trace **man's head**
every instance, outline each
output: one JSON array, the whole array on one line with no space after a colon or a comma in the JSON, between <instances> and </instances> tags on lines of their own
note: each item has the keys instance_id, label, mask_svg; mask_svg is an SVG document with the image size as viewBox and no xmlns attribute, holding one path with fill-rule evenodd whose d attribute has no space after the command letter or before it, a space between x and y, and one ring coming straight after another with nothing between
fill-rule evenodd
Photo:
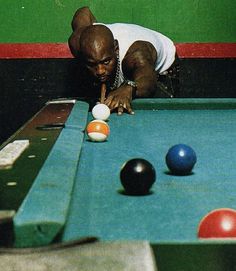
<instances>
[{"instance_id":1,"label":"man's head","mask_svg":"<svg viewBox=\"0 0 236 271\"><path fill-rule=\"evenodd\" d=\"M114 76L116 72L117 60L118 52L119 54L118 44L109 28L103 25L92 25L85 28L80 37L79 44L79 50L85 65L89 71L95 78L96 82L105 82L114 80Z\"/></svg>"}]
</instances>

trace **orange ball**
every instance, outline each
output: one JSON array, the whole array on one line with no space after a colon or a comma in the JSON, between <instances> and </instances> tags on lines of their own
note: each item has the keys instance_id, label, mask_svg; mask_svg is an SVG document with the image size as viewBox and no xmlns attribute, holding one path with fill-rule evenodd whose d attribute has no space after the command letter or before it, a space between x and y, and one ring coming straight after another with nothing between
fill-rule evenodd
<instances>
[{"instance_id":1,"label":"orange ball","mask_svg":"<svg viewBox=\"0 0 236 271\"><path fill-rule=\"evenodd\" d=\"M110 132L110 130L109 126L105 121L99 120L94 120L88 123L86 130L88 136L91 141L100 142L105 141L107 138Z\"/></svg>"}]
</instances>

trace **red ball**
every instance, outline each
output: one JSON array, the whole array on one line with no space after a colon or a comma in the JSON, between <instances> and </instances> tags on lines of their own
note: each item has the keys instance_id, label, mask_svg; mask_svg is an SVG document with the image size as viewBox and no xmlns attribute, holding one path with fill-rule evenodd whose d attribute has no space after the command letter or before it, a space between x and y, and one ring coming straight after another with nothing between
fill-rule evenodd
<instances>
[{"instance_id":1,"label":"red ball","mask_svg":"<svg viewBox=\"0 0 236 271\"><path fill-rule=\"evenodd\" d=\"M198 229L198 237L201 238L236 238L236 210L228 208L221 208L212 211L205 216L200 222Z\"/></svg>"}]
</instances>

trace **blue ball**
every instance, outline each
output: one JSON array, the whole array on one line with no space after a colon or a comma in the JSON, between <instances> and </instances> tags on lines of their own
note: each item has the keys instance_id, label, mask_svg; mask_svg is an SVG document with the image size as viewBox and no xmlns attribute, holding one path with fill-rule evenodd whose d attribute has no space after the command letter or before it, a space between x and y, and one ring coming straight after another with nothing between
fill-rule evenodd
<instances>
[{"instance_id":1,"label":"blue ball","mask_svg":"<svg viewBox=\"0 0 236 271\"><path fill-rule=\"evenodd\" d=\"M177 175L187 175L191 173L194 166L197 160L197 157L195 152L190 146L183 144L179 144L172 146L168 151L166 155L166 162L167 166L172 174Z\"/></svg>"}]
</instances>

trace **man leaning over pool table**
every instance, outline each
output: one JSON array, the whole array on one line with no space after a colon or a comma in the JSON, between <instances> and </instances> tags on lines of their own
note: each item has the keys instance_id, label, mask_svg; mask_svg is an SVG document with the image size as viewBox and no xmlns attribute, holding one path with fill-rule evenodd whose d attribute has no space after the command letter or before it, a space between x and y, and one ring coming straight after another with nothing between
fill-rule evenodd
<instances>
[{"instance_id":1,"label":"man leaning over pool table","mask_svg":"<svg viewBox=\"0 0 236 271\"><path fill-rule=\"evenodd\" d=\"M102 84L106 84L106 96L104 102L112 111L116 110L120 116L124 111L132 115L134 113L131 106L132 99L142 97L177 97L179 90L179 65L175 47L173 43L169 38L158 32L137 25L120 23L108 24L97 23L96 19L88 7L82 7L77 10L74 15L72 21L72 27L73 31L68 41L71 52L75 58L79 59L86 71L86 75L91 79L89 81L93 83L93 87L100 90Z\"/></svg>"}]
</instances>

